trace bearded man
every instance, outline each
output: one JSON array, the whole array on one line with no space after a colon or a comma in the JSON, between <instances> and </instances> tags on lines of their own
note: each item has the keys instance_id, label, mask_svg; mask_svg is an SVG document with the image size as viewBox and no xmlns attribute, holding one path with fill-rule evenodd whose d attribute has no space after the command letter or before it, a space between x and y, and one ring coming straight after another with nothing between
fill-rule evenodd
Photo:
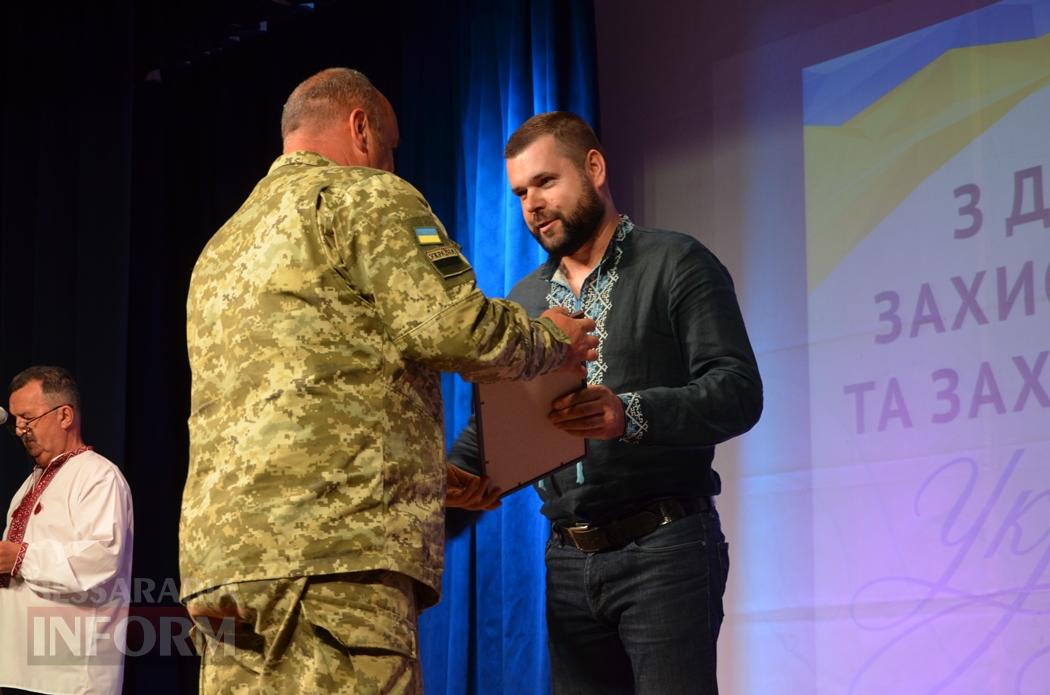
<instances>
[{"instance_id":1,"label":"bearded man","mask_svg":"<svg viewBox=\"0 0 1050 695\"><path fill-rule=\"evenodd\" d=\"M547 622L554 693L653 693L717 693L715 658L728 565L728 550L713 499L722 487L712 465L715 445L751 429L763 409L761 380L729 274L715 256L693 236L642 228L617 212L608 186L605 155L592 129L574 113L554 112L531 117L510 137L505 150L508 179L532 234L551 258L517 284L509 297L535 315L557 306L594 319L599 340L598 359L588 364L588 386L553 402L550 419L560 430L589 439L586 459L539 481L536 486L553 529L547 547ZM470 425L453 448L450 461L467 470L478 471L475 430Z\"/></svg>"}]
</instances>

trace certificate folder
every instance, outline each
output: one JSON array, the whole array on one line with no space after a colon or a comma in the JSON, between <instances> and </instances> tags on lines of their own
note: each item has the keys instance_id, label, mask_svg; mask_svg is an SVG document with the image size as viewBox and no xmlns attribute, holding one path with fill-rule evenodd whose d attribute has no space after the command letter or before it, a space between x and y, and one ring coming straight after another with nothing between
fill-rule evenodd
<instances>
[{"instance_id":1,"label":"certificate folder","mask_svg":"<svg viewBox=\"0 0 1050 695\"><path fill-rule=\"evenodd\" d=\"M548 421L551 404L556 398L584 387L586 383L571 372L555 371L528 381L476 384L474 390L475 412L482 469L491 482L502 490L501 497L509 494L565 466L576 462L586 456L586 439L564 433Z\"/></svg>"}]
</instances>

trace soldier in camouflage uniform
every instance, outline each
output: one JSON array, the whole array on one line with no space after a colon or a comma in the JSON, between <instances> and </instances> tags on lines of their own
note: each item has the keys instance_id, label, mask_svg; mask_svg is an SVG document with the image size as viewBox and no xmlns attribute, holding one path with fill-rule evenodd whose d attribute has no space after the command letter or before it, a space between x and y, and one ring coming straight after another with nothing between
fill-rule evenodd
<instances>
[{"instance_id":1,"label":"soldier in camouflage uniform","mask_svg":"<svg viewBox=\"0 0 1050 695\"><path fill-rule=\"evenodd\" d=\"M282 118L285 151L241 207L207 244L194 269L187 303L189 356L192 370L189 471L183 498L179 551L183 598L196 621L202 659L201 692L289 692L412 693L421 689L416 640L416 613L437 601L442 567L445 476L439 370L457 371L474 381L526 378L595 358L594 323L552 311L532 322L518 304L486 298L476 287L473 271L419 192L391 173L398 126L389 102L358 72L341 68L323 71L302 83L290 96Z\"/></svg>"}]
</instances>

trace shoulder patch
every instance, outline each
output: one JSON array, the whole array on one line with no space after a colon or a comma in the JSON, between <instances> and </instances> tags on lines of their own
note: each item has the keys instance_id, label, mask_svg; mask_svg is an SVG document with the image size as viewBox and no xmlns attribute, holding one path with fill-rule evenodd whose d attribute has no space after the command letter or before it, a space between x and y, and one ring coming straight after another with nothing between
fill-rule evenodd
<instances>
[{"instance_id":1,"label":"shoulder patch","mask_svg":"<svg viewBox=\"0 0 1050 695\"><path fill-rule=\"evenodd\" d=\"M415 227L414 229L417 241L421 245L435 245L442 244L442 240L437 228L432 226L427 226L423 227Z\"/></svg>"},{"instance_id":2,"label":"shoulder patch","mask_svg":"<svg viewBox=\"0 0 1050 695\"><path fill-rule=\"evenodd\" d=\"M444 245L425 250L425 254L431 263L445 279L458 275L471 270L471 266L455 247L451 245Z\"/></svg>"}]
</instances>

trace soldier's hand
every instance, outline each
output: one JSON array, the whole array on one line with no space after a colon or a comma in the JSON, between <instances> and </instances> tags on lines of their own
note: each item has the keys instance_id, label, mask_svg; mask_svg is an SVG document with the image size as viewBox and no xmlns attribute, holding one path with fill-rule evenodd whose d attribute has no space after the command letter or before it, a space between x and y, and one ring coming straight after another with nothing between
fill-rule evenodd
<instances>
[{"instance_id":1,"label":"soldier's hand","mask_svg":"<svg viewBox=\"0 0 1050 695\"><path fill-rule=\"evenodd\" d=\"M562 368L572 370L579 370L581 363L597 359L598 338L590 333L596 326L594 321L588 317L573 318L564 307L556 307L546 310L541 316L548 318L568 336L571 342L568 354ZM583 369L581 374L585 376L587 370Z\"/></svg>"},{"instance_id":2,"label":"soldier's hand","mask_svg":"<svg viewBox=\"0 0 1050 695\"><path fill-rule=\"evenodd\" d=\"M602 385L592 385L561 397L553 401L549 419L558 428L571 435L594 439L613 439L623 436L625 429L625 417L623 403L620 398L607 387Z\"/></svg>"},{"instance_id":3,"label":"soldier's hand","mask_svg":"<svg viewBox=\"0 0 1050 695\"><path fill-rule=\"evenodd\" d=\"M474 475L451 464L446 464L447 481L446 500L446 506L478 511L483 510L490 510L500 506L500 489L489 485L488 479Z\"/></svg>"}]
</instances>

